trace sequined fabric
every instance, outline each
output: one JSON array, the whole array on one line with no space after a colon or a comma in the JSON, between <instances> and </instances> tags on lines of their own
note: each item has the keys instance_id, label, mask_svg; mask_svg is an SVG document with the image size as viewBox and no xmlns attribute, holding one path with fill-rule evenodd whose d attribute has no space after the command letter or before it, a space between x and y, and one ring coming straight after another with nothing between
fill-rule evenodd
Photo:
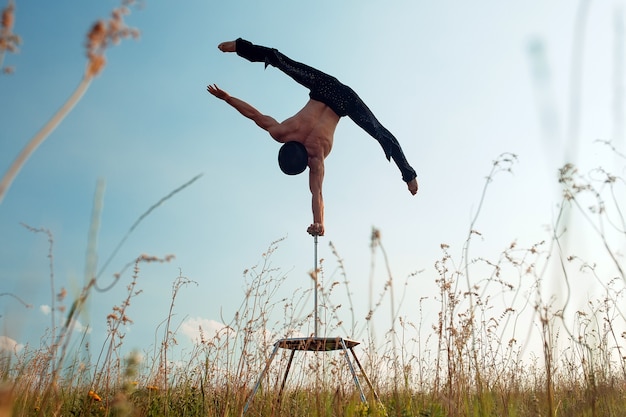
<instances>
[{"instance_id":1,"label":"sequined fabric","mask_svg":"<svg viewBox=\"0 0 626 417\"><path fill-rule=\"evenodd\" d=\"M246 40L239 38L236 42L236 51L238 55L252 62L264 62L266 67L270 65L278 69L309 90L309 95L312 100L320 101L327 105L340 117L348 116L360 127L379 142L383 149L388 160L392 157L402 174L402 178L406 183L417 177L414 169L409 165L397 140L377 119L372 112L351 88L339 82L336 78L314 68L291 59L275 49L253 44Z\"/></svg>"}]
</instances>

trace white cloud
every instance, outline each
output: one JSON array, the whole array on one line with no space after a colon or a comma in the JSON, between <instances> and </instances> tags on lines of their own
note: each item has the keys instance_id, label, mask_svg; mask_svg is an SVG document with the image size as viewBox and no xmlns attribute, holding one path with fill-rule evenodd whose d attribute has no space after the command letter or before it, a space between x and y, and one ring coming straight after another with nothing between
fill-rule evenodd
<instances>
[{"instance_id":1,"label":"white cloud","mask_svg":"<svg viewBox=\"0 0 626 417\"><path fill-rule=\"evenodd\" d=\"M79 333L83 333L90 334L92 330L91 327L87 326L85 326L77 320L74 320L74 331Z\"/></svg>"},{"instance_id":2,"label":"white cloud","mask_svg":"<svg viewBox=\"0 0 626 417\"><path fill-rule=\"evenodd\" d=\"M84 326L79 320L74 320L73 323L74 326L73 331L80 333L87 333L87 334L91 333L92 329L88 326ZM39 310L45 315L49 315L51 312L51 307L47 305L40 305ZM65 321L62 322L65 323Z\"/></svg>"},{"instance_id":3,"label":"white cloud","mask_svg":"<svg viewBox=\"0 0 626 417\"><path fill-rule=\"evenodd\" d=\"M233 330L224 324L214 320L197 317L195 318L189 318L182 323L179 331L183 334L190 338L193 342L198 343L203 339L208 341L216 336L222 336L228 333L234 334L234 330Z\"/></svg>"},{"instance_id":4,"label":"white cloud","mask_svg":"<svg viewBox=\"0 0 626 417\"><path fill-rule=\"evenodd\" d=\"M14 340L8 337L4 336L0 336L0 352L3 351L19 352L23 347L23 345L19 344Z\"/></svg>"}]
</instances>

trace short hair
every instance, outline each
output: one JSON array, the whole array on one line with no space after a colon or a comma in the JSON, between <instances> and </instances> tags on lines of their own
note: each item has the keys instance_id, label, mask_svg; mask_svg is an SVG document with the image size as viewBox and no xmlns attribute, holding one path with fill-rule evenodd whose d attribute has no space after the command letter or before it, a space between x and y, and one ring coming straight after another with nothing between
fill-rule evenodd
<instances>
[{"instance_id":1,"label":"short hair","mask_svg":"<svg viewBox=\"0 0 626 417\"><path fill-rule=\"evenodd\" d=\"M295 141L291 141L283 144L280 149L278 155L278 162L281 170L288 175L297 175L303 172L308 165L308 153L305 147L302 143Z\"/></svg>"}]
</instances>

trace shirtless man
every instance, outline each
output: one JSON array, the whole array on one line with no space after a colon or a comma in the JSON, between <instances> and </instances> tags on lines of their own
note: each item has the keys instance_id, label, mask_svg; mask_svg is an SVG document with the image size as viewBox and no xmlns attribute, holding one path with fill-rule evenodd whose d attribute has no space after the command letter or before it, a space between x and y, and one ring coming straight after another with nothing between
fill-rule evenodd
<instances>
[{"instance_id":1,"label":"shirtless man","mask_svg":"<svg viewBox=\"0 0 626 417\"><path fill-rule=\"evenodd\" d=\"M332 149L334 132L341 117L348 116L381 144L388 160L392 158L400 170L411 194L416 195L418 188L415 171L408 163L396 139L376 118L354 91L327 74L290 59L275 49L259 46L240 38L235 41L223 42L217 46L223 52L235 52L240 56L252 62L264 62L266 67L272 65L288 75L297 82L310 90L310 99L298 113L282 122L263 114L249 104L228 94L215 85L207 86L208 92L226 102L267 132L278 142L286 144L294 141L302 144L308 153L309 185L312 197L313 222L306 231L313 236L324 236L324 210L322 194L322 186L324 174L324 160Z\"/></svg>"}]
</instances>

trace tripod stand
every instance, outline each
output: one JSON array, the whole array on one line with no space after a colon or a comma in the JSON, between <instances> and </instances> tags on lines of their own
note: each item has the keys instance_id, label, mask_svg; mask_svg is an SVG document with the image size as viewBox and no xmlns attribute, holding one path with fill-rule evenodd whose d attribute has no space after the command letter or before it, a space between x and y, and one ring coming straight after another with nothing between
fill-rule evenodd
<instances>
[{"instance_id":1,"label":"tripod stand","mask_svg":"<svg viewBox=\"0 0 626 417\"><path fill-rule=\"evenodd\" d=\"M243 411L244 416L252 401L271 365L279 348L291 350L289 360L282 381L278 397L279 406L292 362L296 351L329 352L337 350L342 350L347 364L362 402L367 403L366 397L363 390L348 351L352 354L353 359L374 396L379 404L380 400L374 389L372 384L353 349L360 342L340 337L318 337L318 273L317 256L318 236L314 235L314 335L310 337L278 339L274 344L274 347L267 362L246 402Z\"/></svg>"}]
</instances>

